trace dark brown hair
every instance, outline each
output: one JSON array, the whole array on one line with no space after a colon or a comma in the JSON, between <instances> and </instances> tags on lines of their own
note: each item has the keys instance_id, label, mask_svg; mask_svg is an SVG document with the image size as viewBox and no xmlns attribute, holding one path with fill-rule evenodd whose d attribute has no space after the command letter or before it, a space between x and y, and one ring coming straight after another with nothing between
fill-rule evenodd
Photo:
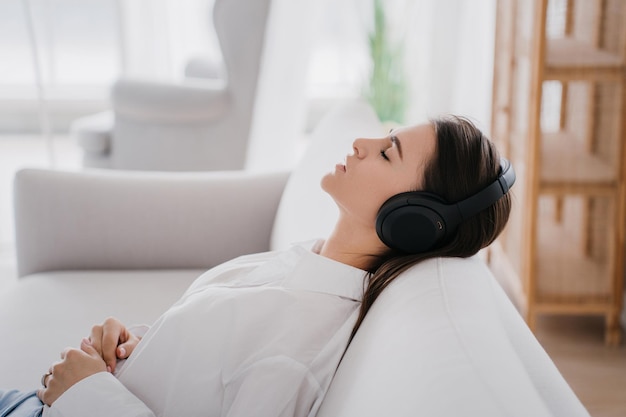
<instances>
[{"instance_id":1,"label":"dark brown hair","mask_svg":"<svg viewBox=\"0 0 626 417\"><path fill-rule=\"evenodd\" d=\"M447 116L431 120L436 133L436 147L435 154L425 169L423 190L438 195L451 204L466 198L487 186L497 178L500 172L500 156L493 143L469 120L456 116ZM437 257L470 257L493 242L503 229L508 219L511 207L511 196L507 194L491 206L462 223L451 238L441 246L429 252L409 255L390 250L380 258L380 262L373 267L366 278L366 285L358 319L353 329L350 342L356 333L371 306L384 289L404 271L424 260Z\"/></svg>"}]
</instances>

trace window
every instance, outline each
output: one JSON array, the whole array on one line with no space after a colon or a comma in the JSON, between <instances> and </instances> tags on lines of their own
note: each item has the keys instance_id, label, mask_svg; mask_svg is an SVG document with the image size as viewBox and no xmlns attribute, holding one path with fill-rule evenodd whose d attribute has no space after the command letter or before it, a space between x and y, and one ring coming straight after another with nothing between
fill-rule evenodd
<instances>
[{"instance_id":1,"label":"window","mask_svg":"<svg viewBox=\"0 0 626 417\"><path fill-rule=\"evenodd\" d=\"M33 49L29 34L28 9L33 25L42 77L46 86L47 96L52 99L60 97L95 98L104 98L108 92L106 88L118 74L121 67L119 13L116 0L91 0L87 2L79 0L5 0L0 3L0 63L0 99L19 99L34 97L35 72L34 68Z\"/></svg>"}]
</instances>

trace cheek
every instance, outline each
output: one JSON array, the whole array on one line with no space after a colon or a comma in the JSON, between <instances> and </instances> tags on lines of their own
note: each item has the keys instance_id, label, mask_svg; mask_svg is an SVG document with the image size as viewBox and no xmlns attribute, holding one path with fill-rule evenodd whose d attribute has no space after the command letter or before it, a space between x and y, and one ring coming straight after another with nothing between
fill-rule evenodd
<instances>
[{"instance_id":1,"label":"cheek","mask_svg":"<svg viewBox=\"0 0 626 417\"><path fill-rule=\"evenodd\" d=\"M394 173L393 175L365 175L360 183L359 191L363 194L363 197L368 196L368 199L374 204L380 207L386 200L399 193L411 190L411 184L410 184L399 174Z\"/></svg>"},{"instance_id":2,"label":"cheek","mask_svg":"<svg viewBox=\"0 0 626 417\"><path fill-rule=\"evenodd\" d=\"M381 207L388 199L397 194L406 190L397 184L390 184L388 180L384 180L379 177L373 178L364 184L363 188L352 194L351 201L356 202L354 210L360 217L370 223L374 224L377 215Z\"/></svg>"},{"instance_id":3,"label":"cheek","mask_svg":"<svg viewBox=\"0 0 626 417\"><path fill-rule=\"evenodd\" d=\"M377 210L381 207L377 207L380 197L376 198L373 187L367 187L367 182L358 182L350 181L345 178L338 178L332 174L323 177L321 181L321 189L326 192L344 212L349 213L351 216L362 217L366 216L374 210Z\"/></svg>"},{"instance_id":4,"label":"cheek","mask_svg":"<svg viewBox=\"0 0 626 417\"><path fill-rule=\"evenodd\" d=\"M371 166L363 166L357 171L353 171L351 175L344 176L336 173L330 173L324 176L321 181L321 188L331 196L337 205L345 212L355 218L359 218L366 223L374 224L378 212L382 206L388 199L397 194L412 189L412 185L408 185L406 179L400 172L393 175L383 175Z\"/></svg>"}]
</instances>

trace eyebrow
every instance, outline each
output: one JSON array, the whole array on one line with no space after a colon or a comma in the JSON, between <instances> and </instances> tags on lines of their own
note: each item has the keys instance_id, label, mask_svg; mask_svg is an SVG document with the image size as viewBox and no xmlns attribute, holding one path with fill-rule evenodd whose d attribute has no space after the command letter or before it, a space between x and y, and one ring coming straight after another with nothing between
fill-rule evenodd
<instances>
[{"instance_id":1,"label":"eyebrow","mask_svg":"<svg viewBox=\"0 0 626 417\"><path fill-rule=\"evenodd\" d=\"M396 145L401 160L403 159L402 148L400 141L397 136L393 135L391 135L390 138L391 142Z\"/></svg>"}]
</instances>

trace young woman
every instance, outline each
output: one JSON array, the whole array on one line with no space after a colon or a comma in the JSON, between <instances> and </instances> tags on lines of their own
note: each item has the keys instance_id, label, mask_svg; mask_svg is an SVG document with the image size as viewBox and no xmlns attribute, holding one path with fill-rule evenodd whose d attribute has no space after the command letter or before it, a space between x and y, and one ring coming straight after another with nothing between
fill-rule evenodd
<instances>
[{"instance_id":1,"label":"young woman","mask_svg":"<svg viewBox=\"0 0 626 417\"><path fill-rule=\"evenodd\" d=\"M332 233L325 241L298 245L286 251L245 256L215 267L196 280L180 300L147 330L130 329L112 317L92 329L90 337L83 340L79 349L67 349L42 377L42 388L32 393L6 392L0 395L0 416L127 416L251 416L315 416L345 350L368 311L384 288L404 271L424 259L441 256L468 257L488 245L500 234L508 219L511 202L507 192L514 179L512 169L499 156L493 144L471 123L463 118L446 117L421 125L398 129L381 139L355 139L352 154L321 180L322 188L331 195L339 208L339 217Z\"/></svg>"}]
</instances>

